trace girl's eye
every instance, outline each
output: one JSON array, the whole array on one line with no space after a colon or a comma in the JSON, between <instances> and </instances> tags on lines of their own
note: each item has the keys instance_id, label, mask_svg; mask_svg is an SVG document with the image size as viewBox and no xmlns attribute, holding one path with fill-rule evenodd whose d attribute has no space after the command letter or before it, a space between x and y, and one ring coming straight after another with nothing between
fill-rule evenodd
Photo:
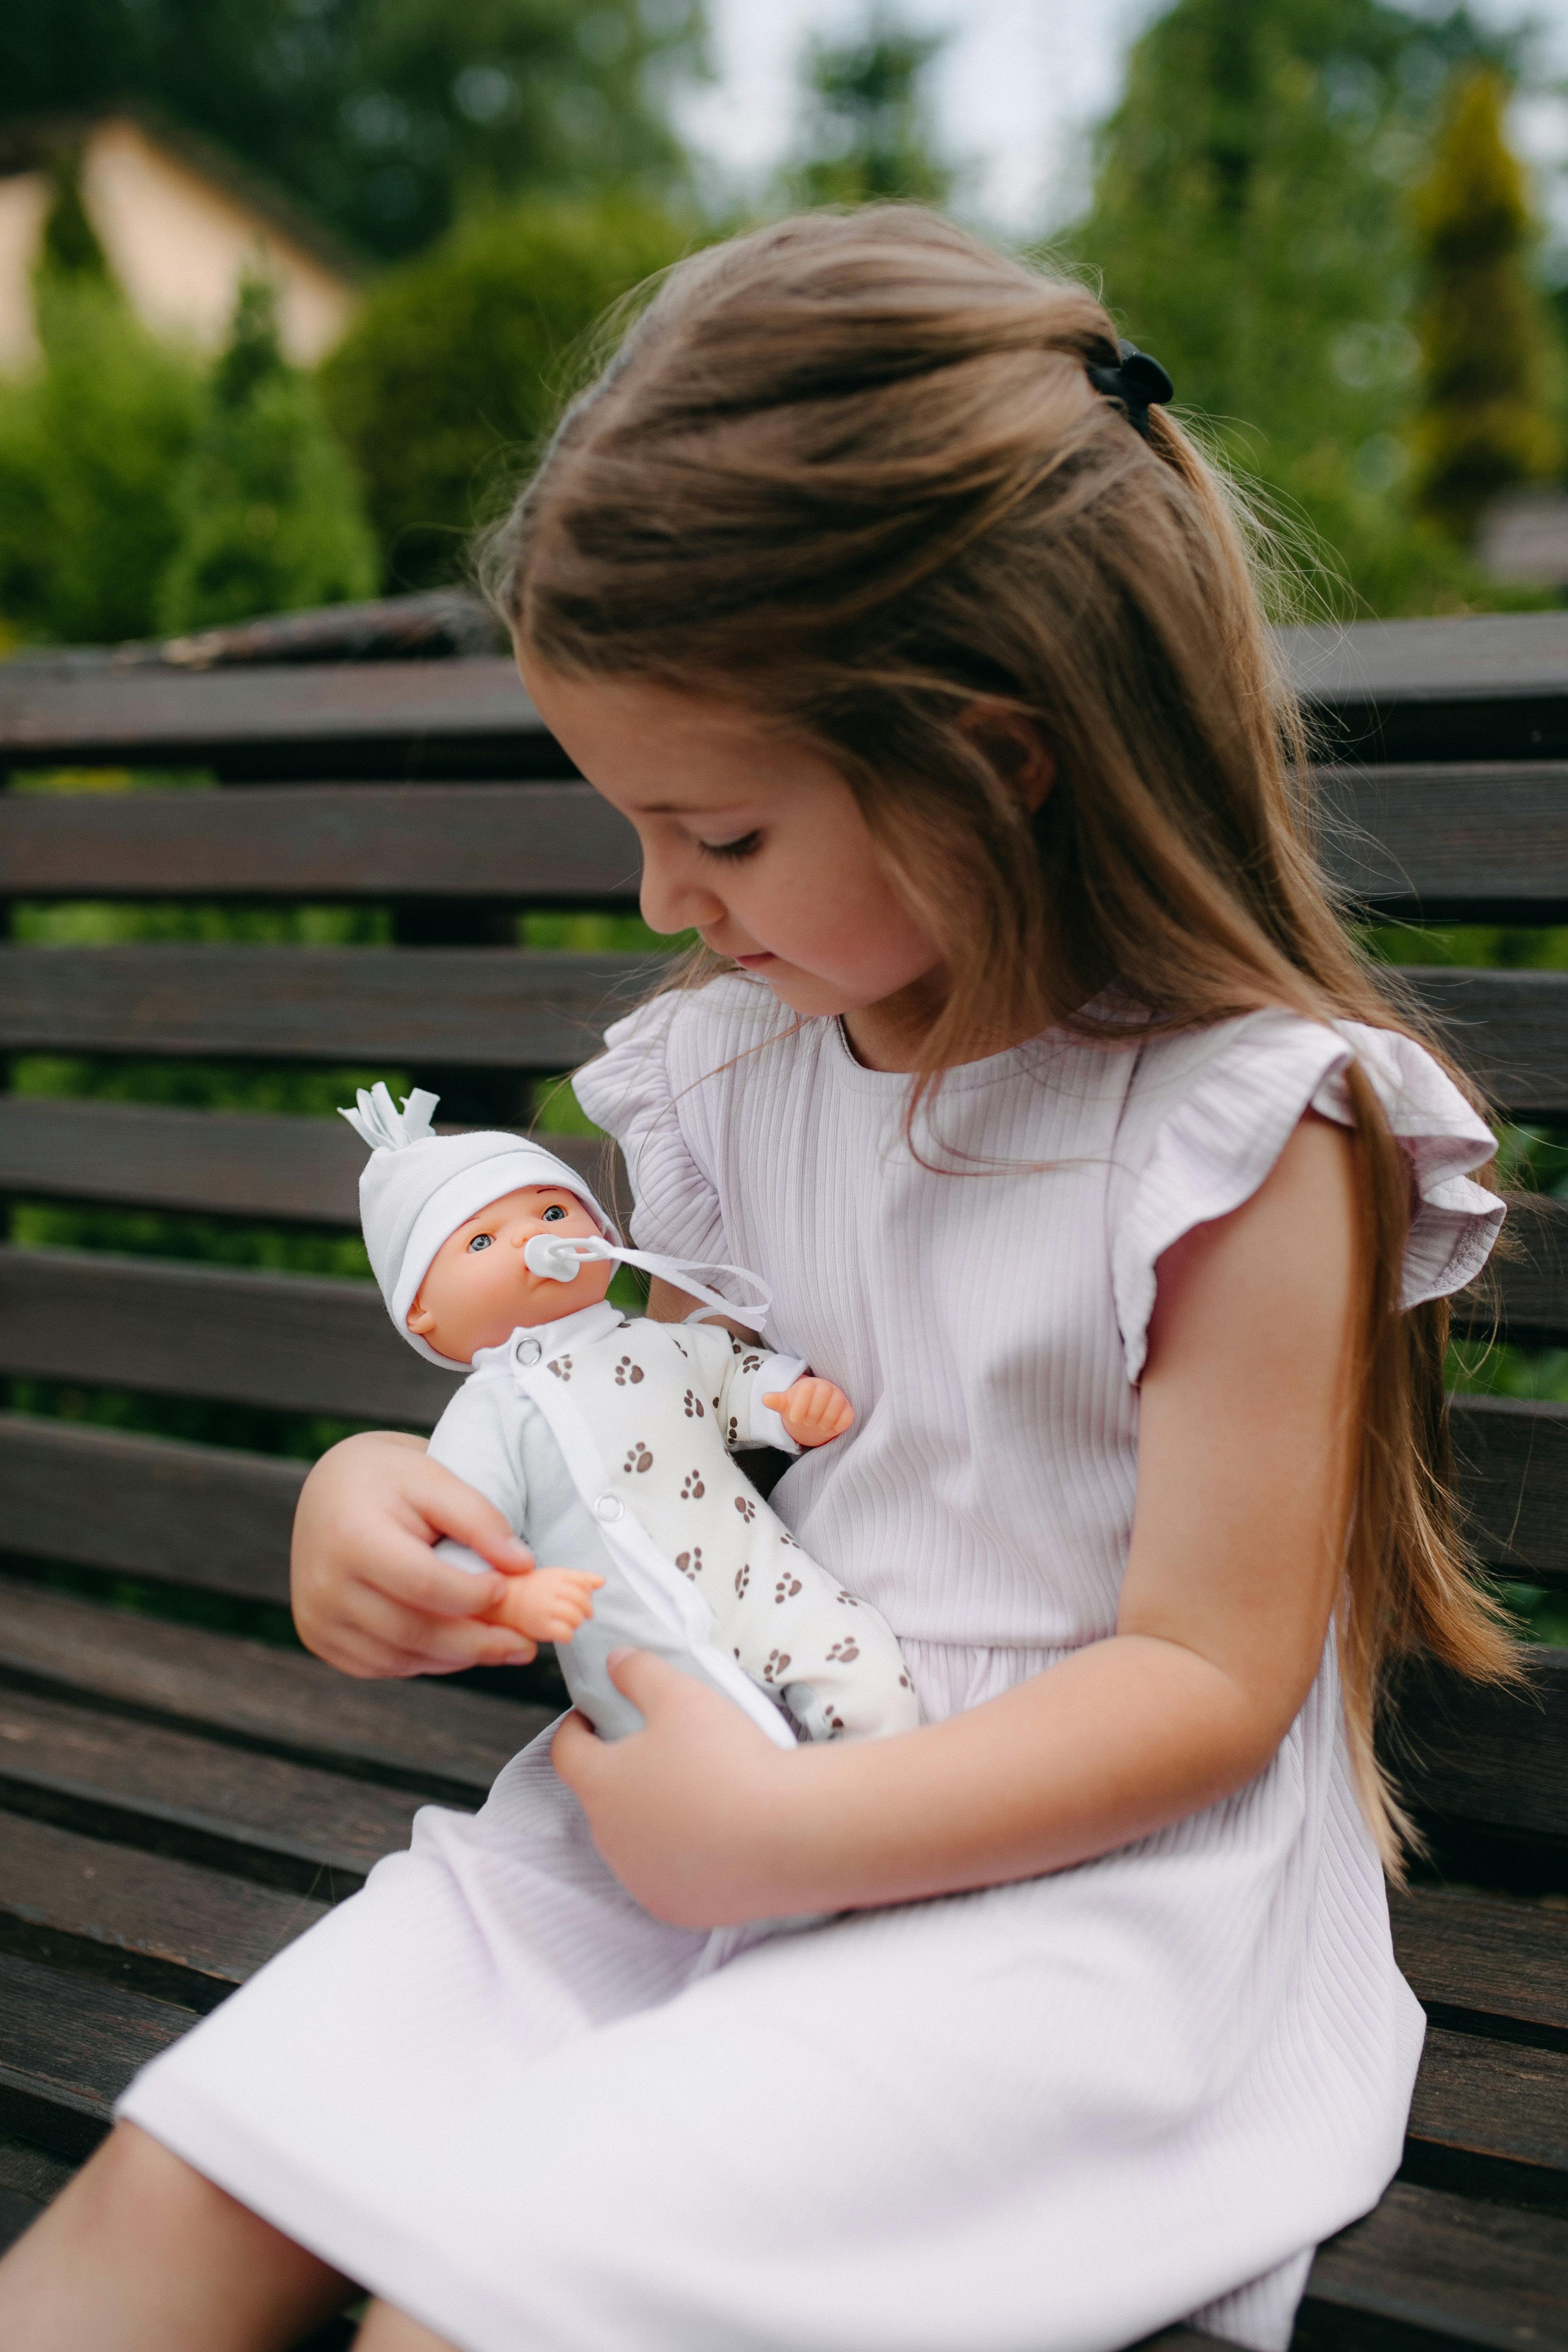
<instances>
[{"instance_id":1,"label":"girl's eye","mask_svg":"<svg viewBox=\"0 0 1568 2352\"><path fill-rule=\"evenodd\" d=\"M713 858L726 860L740 860L751 856L760 847L762 837L760 830L753 831L734 840L718 844L698 841L697 846L701 854Z\"/></svg>"},{"instance_id":2,"label":"girl's eye","mask_svg":"<svg viewBox=\"0 0 1568 2352\"><path fill-rule=\"evenodd\" d=\"M480 1234L474 1236L467 1246L469 1253L476 1253L489 1248L493 1244L493 1236L486 1234Z\"/></svg>"},{"instance_id":3,"label":"girl's eye","mask_svg":"<svg viewBox=\"0 0 1568 2352\"><path fill-rule=\"evenodd\" d=\"M542 1213L542 1222L552 1222L563 1220L568 1213L559 1204L551 1204L546 1208Z\"/></svg>"}]
</instances>

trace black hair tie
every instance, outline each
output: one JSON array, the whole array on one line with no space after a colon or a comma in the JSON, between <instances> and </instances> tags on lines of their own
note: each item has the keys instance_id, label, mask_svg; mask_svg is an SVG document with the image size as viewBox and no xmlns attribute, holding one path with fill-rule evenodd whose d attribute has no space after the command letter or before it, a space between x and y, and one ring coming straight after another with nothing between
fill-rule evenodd
<instances>
[{"instance_id":1,"label":"black hair tie","mask_svg":"<svg viewBox=\"0 0 1568 2352\"><path fill-rule=\"evenodd\" d=\"M1168 373L1157 361L1124 339L1118 341L1119 363L1113 367L1087 363L1087 373L1097 393L1119 404L1135 431L1147 441L1149 406L1166 404L1173 398L1174 387Z\"/></svg>"}]
</instances>

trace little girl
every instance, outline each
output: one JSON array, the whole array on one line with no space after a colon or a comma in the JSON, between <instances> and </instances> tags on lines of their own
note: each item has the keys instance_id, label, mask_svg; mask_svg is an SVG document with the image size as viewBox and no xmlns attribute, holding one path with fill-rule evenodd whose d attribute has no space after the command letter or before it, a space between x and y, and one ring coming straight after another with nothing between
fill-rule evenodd
<instances>
[{"instance_id":1,"label":"little girl","mask_svg":"<svg viewBox=\"0 0 1568 2352\"><path fill-rule=\"evenodd\" d=\"M507 1766L477 1819L426 1809L408 1851L135 2081L112 2138L13 2256L0 2313L11 2352L224 2352L289 2344L360 2284L374 2352L1097 2352L1186 2316L1245 2346L1284 2347L1315 2243L1374 2205L1398 2162L1423 2020L1393 1960L1384 1886L1405 1828L1372 1743L1385 1665L1416 1645L1475 1674L1506 1673L1509 1644L1461 1570L1437 1458L1443 1301L1482 1264L1502 1211L1470 1178L1494 1147L1463 1087L1406 1029L1327 902L1312 860L1302 732L1271 655L1228 499L1098 302L913 209L772 226L674 270L565 424L489 556L528 688L559 742L641 835L647 920L705 943L683 982L616 1026L578 1091L627 1155L642 1247L754 1268L777 1302L764 1331L854 1398L854 1431L790 1467L773 1501L796 1535L899 1635L925 1719L896 1738L781 1752L725 1699L643 1655L617 1669L647 1728L611 1747L572 1716ZM310 1476L298 1520L297 1617L312 1648L357 1675L439 1672L505 1657L516 1638L484 1621L526 1559L498 1516L405 1437L366 1435L334 1449ZM449 1535L494 1563L474 1579L433 1556Z\"/></svg>"}]
</instances>

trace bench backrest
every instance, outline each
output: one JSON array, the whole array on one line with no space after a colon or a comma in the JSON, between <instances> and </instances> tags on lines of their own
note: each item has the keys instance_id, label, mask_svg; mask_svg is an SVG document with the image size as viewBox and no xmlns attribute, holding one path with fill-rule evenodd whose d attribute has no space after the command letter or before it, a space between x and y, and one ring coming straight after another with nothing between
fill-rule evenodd
<instances>
[{"instance_id":1,"label":"bench backrest","mask_svg":"<svg viewBox=\"0 0 1568 2352\"><path fill-rule=\"evenodd\" d=\"M570 771L506 662L488 657L180 672L70 656L0 667L0 768L209 767L225 789L0 795L0 894L10 899L367 904L388 910L388 945L339 948L196 944L0 948L0 1051L378 1067L436 1087L452 1117L527 1120L530 1076L564 1071L588 1055L609 1012L646 986L646 958L518 949L519 910L634 908L638 858L632 832ZM1332 751L1322 782L1341 822L1329 853L1339 877L1374 914L1526 925L1568 922L1568 615L1293 635L1289 649ZM8 1247L0 1253L0 1373L422 1428L440 1412L450 1384L400 1344L366 1285L138 1256ZM303 1470L279 1458L13 1412L0 1418L1 1545L10 1553L268 1601L285 1600L287 1524ZM352 1228L362 1147L341 1122L23 1095L0 1095L0 1195L271 1221L285 1228ZM1420 1808L1446 1855L1491 1879L1560 1877L1568 1835L1568 1653L1541 1652L1531 1706L1420 1681L1405 1702ZM1497 1574L1568 1589L1568 1406L1487 1398L1456 1404L1455 1433L1481 1558ZM1415 977L1458 1053L1506 1118L1568 1125L1568 971L1431 969ZM1531 1346L1568 1343L1568 1205L1551 1202L1529 1222L1529 1256L1502 1270L1504 1337Z\"/></svg>"}]
</instances>

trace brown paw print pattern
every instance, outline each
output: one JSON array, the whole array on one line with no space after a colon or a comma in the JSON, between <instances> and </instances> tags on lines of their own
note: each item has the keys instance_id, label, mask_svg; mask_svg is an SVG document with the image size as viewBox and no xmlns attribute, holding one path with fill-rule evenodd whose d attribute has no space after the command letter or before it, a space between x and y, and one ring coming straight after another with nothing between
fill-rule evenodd
<instances>
[{"instance_id":1,"label":"brown paw print pattern","mask_svg":"<svg viewBox=\"0 0 1568 2352\"><path fill-rule=\"evenodd\" d=\"M685 1392L684 1406L685 1418L706 1418L706 1409L702 1402L689 1387Z\"/></svg>"},{"instance_id":2,"label":"brown paw print pattern","mask_svg":"<svg viewBox=\"0 0 1568 2352\"><path fill-rule=\"evenodd\" d=\"M734 1448L738 1438L738 1423L736 1416L732 1415L728 1417L726 1442L728 1446Z\"/></svg>"},{"instance_id":3,"label":"brown paw print pattern","mask_svg":"<svg viewBox=\"0 0 1568 2352\"><path fill-rule=\"evenodd\" d=\"M619 1386L634 1385L643 1381L644 1378L643 1370L628 1356L623 1355L615 1367L614 1375L615 1383Z\"/></svg>"},{"instance_id":4,"label":"brown paw print pattern","mask_svg":"<svg viewBox=\"0 0 1568 2352\"><path fill-rule=\"evenodd\" d=\"M828 1727L830 1738L841 1738L845 1731L845 1722L830 1703L823 1703L823 1716Z\"/></svg>"},{"instance_id":5,"label":"brown paw print pattern","mask_svg":"<svg viewBox=\"0 0 1568 2352\"><path fill-rule=\"evenodd\" d=\"M789 1654L775 1648L770 1653L762 1669L763 1680L769 1685L777 1685L782 1682L783 1677L791 1662Z\"/></svg>"},{"instance_id":6,"label":"brown paw print pattern","mask_svg":"<svg viewBox=\"0 0 1568 2352\"><path fill-rule=\"evenodd\" d=\"M625 1457L622 1466L625 1472L645 1473L653 1467L654 1458L645 1441L641 1439L633 1441Z\"/></svg>"},{"instance_id":7,"label":"brown paw print pattern","mask_svg":"<svg viewBox=\"0 0 1568 2352\"><path fill-rule=\"evenodd\" d=\"M858 1608L860 1604L856 1597L840 1587L835 1596L838 1603L850 1608ZM792 1539L786 1538L785 1541L792 1541Z\"/></svg>"},{"instance_id":8,"label":"brown paw print pattern","mask_svg":"<svg viewBox=\"0 0 1568 2352\"><path fill-rule=\"evenodd\" d=\"M757 1513L756 1504L749 1496L737 1495L734 1498L734 1507L744 1521L748 1525L755 1520Z\"/></svg>"},{"instance_id":9,"label":"brown paw print pattern","mask_svg":"<svg viewBox=\"0 0 1568 2352\"><path fill-rule=\"evenodd\" d=\"M781 1530L779 1540L783 1547L798 1549L801 1549L797 1540L786 1528ZM841 1592L840 1598L844 1599L849 1597Z\"/></svg>"},{"instance_id":10,"label":"brown paw print pattern","mask_svg":"<svg viewBox=\"0 0 1568 2352\"><path fill-rule=\"evenodd\" d=\"M703 1498L706 1490L699 1470L693 1468L686 1475L680 1490L680 1498L684 1500Z\"/></svg>"},{"instance_id":11,"label":"brown paw print pattern","mask_svg":"<svg viewBox=\"0 0 1568 2352\"><path fill-rule=\"evenodd\" d=\"M694 1580L701 1574L703 1560L701 1547L695 1547L689 1550L684 1550L675 1555L675 1564L685 1576Z\"/></svg>"},{"instance_id":12,"label":"brown paw print pattern","mask_svg":"<svg viewBox=\"0 0 1568 2352\"><path fill-rule=\"evenodd\" d=\"M827 1653L830 1662L848 1664L860 1656L859 1643L851 1636L834 1643Z\"/></svg>"},{"instance_id":13,"label":"brown paw print pattern","mask_svg":"<svg viewBox=\"0 0 1568 2352\"><path fill-rule=\"evenodd\" d=\"M779 1579L774 1591L775 1604L781 1604L799 1594L802 1589L801 1580L786 1573Z\"/></svg>"},{"instance_id":14,"label":"brown paw print pattern","mask_svg":"<svg viewBox=\"0 0 1568 2352\"><path fill-rule=\"evenodd\" d=\"M740 1569L737 1571L734 1581L736 1595L739 1598L743 1598L749 1586L752 1573L749 1563L743 1563Z\"/></svg>"},{"instance_id":15,"label":"brown paw print pattern","mask_svg":"<svg viewBox=\"0 0 1568 2352\"><path fill-rule=\"evenodd\" d=\"M559 1379L564 1382L570 1381L571 1376L572 1360L569 1354L558 1360L551 1360L549 1363L547 1369Z\"/></svg>"}]
</instances>

